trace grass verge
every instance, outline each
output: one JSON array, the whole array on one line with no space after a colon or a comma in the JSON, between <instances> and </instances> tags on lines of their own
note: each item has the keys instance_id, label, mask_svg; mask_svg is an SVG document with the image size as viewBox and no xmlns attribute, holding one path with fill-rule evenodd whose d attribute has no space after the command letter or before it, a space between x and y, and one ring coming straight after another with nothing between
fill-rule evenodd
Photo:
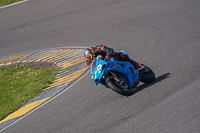
<instances>
[{"instance_id":1,"label":"grass verge","mask_svg":"<svg viewBox=\"0 0 200 133\"><path fill-rule=\"evenodd\" d=\"M20 108L23 105L33 98L39 93L43 91L43 89L47 88L55 79L56 76L59 71L59 68L54 68L50 69L37 67L27 66L13 66L11 67L6 67L0 68L0 120L4 119L6 116Z\"/></svg>"},{"instance_id":2,"label":"grass verge","mask_svg":"<svg viewBox=\"0 0 200 133\"><path fill-rule=\"evenodd\" d=\"M0 6L4 6L15 3L23 0L0 0Z\"/></svg>"}]
</instances>

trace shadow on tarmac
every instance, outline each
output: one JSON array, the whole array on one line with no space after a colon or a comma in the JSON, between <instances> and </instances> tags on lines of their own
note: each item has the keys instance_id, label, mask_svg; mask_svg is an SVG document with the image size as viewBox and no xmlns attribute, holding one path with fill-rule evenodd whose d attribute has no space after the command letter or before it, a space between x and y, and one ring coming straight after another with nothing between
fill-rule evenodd
<instances>
[{"instance_id":1,"label":"shadow on tarmac","mask_svg":"<svg viewBox=\"0 0 200 133\"><path fill-rule=\"evenodd\" d=\"M155 81L151 83L147 84L143 84L139 86L134 90L133 95L143 90L144 89L145 89L163 80L169 77L170 73L165 73L167 74L164 74L158 77L156 77Z\"/></svg>"}]
</instances>

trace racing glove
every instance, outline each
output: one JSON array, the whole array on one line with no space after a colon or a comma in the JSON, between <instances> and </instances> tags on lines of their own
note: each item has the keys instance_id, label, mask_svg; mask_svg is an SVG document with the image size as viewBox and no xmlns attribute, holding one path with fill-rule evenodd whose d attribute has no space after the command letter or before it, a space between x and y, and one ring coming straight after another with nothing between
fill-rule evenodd
<instances>
[{"instance_id":1,"label":"racing glove","mask_svg":"<svg viewBox=\"0 0 200 133\"><path fill-rule=\"evenodd\" d=\"M91 64L91 62L87 61L86 64L89 68Z\"/></svg>"}]
</instances>

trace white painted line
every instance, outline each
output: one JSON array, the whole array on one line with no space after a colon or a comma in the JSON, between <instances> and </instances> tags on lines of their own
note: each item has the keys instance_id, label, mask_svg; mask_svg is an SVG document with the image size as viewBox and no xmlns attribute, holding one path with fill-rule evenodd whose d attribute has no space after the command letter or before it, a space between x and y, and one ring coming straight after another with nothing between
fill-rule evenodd
<instances>
[{"instance_id":1,"label":"white painted line","mask_svg":"<svg viewBox=\"0 0 200 133\"><path fill-rule=\"evenodd\" d=\"M0 8L1 9L15 5L25 2L29 1L30 0L26 0L18 2L12 4L1 7Z\"/></svg>"},{"instance_id":2,"label":"white painted line","mask_svg":"<svg viewBox=\"0 0 200 133\"><path fill-rule=\"evenodd\" d=\"M51 61L58 63L58 64L63 62L67 62L66 61L71 59L76 58L79 56L83 55L83 52L76 54L70 53L70 55L68 54L53 60Z\"/></svg>"},{"instance_id":3,"label":"white painted line","mask_svg":"<svg viewBox=\"0 0 200 133\"><path fill-rule=\"evenodd\" d=\"M46 49L38 50L29 52L25 52L17 54L18 55L24 54L28 54L38 52L42 52L52 50L56 50L61 49L59 50L64 49L85 49L89 47L77 46L67 46L65 47L58 47ZM4 60L5 59L9 58L13 56L16 56L16 54L15 54L8 56L4 56L0 57L0 61Z\"/></svg>"}]
</instances>

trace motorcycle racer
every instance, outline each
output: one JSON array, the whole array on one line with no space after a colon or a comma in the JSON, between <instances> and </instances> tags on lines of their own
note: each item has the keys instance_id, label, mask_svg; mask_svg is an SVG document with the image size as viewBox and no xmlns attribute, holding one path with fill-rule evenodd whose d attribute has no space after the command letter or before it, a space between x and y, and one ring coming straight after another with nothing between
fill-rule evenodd
<instances>
[{"instance_id":1,"label":"motorcycle racer","mask_svg":"<svg viewBox=\"0 0 200 133\"><path fill-rule=\"evenodd\" d=\"M141 64L138 62L136 62L128 57L126 54L119 52L114 52L114 50L113 49L108 47L104 45L98 45L98 46L86 48L84 52L84 56L87 62L86 63L89 68L90 66L90 65L93 59L99 55L101 55L103 60L108 61L109 61L112 56L115 60L121 61L125 61L129 62L133 65L135 69L137 69L141 67Z\"/></svg>"}]
</instances>

